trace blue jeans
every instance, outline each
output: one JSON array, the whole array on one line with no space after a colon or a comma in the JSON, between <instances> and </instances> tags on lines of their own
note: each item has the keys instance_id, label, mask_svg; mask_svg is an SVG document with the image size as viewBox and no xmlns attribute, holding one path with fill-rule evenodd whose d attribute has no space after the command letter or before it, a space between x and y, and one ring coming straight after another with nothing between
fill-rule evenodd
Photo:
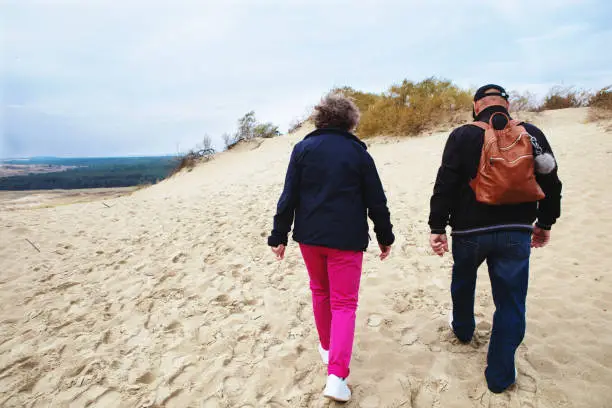
<instances>
[{"instance_id":1,"label":"blue jeans","mask_svg":"<svg viewBox=\"0 0 612 408\"><path fill-rule=\"evenodd\" d=\"M500 393L515 382L515 352L524 337L526 327L525 308L529 271L529 261L531 250L531 233L527 231L511 231L507 230L464 236L453 236L452 246L454 262L452 276L451 291L453 306L453 330L460 341L469 342L475 329L474 306L477 269L486 259L488 268L495 308L492 330L488 352L485 375L489 389L493 392Z\"/></svg>"}]
</instances>

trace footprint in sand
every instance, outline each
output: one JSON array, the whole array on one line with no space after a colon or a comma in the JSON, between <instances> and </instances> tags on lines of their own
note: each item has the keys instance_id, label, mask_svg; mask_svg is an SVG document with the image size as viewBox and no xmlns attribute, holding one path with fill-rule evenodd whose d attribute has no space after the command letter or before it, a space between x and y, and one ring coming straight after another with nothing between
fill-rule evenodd
<instances>
[{"instance_id":1,"label":"footprint in sand","mask_svg":"<svg viewBox=\"0 0 612 408\"><path fill-rule=\"evenodd\" d=\"M243 388L243 383L242 379L235 377L227 377L223 382L223 389L225 393L229 396L235 396L241 393Z\"/></svg>"},{"instance_id":2,"label":"footprint in sand","mask_svg":"<svg viewBox=\"0 0 612 408\"><path fill-rule=\"evenodd\" d=\"M156 401L156 406L167 406L170 401L171 400L179 395L183 390L181 389L171 390L170 387L160 387L157 392Z\"/></svg>"},{"instance_id":3,"label":"footprint in sand","mask_svg":"<svg viewBox=\"0 0 612 408\"><path fill-rule=\"evenodd\" d=\"M419 337L417 333L412 329L404 329L400 341L400 345L405 346L409 346L417 342Z\"/></svg>"},{"instance_id":4,"label":"footprint in sand","mask_svg":"<svg viewBox=\"0 0 612 408\"><path fill-rule=\"evenodd\" d=\"M359 405L360 408L378 408L380 405L380 398L377 396L368 396L361 401Z\"/></svg>"},{"instance_id":5,"label":"footprint in sand","mask_svg":"<svg viewBox=\"0 0 612 408\"><path fill-rule=\"evenodd\" d=\"M176 321L172 321L169 325L166 326L164 330L168 333L181 331L182 329L182 325L180 322Z\"/></svg>"},{"instance_id":6,"label":"footprint in sand","mask_svg":"<svg viewBox=\"0 0 612 408\"><path fill-rule=\"evenodd\" d=\"M216 408L225 406L221 402L217 397L210 397L205 400L201 403L200 408Z\"/></svg>"},{"instance_id":7,"label":"footprint in sand","mask_svg":"<svg viewBox=\"0 0 612 408\"><path fill-rule=\"evenodd\" d=\"M538 406L537 399L537 382L535 378L517 367L518 371L518 375L515 387L515 391L521 407L530 408L534 408Z\"/></svg>"},{"instance_id":8,"label":"footprint in sand","mask_svg":"<svg viewBox=\"0 0 612 408\"><path fill-rule=\"evenodd\" d=\"M413 407L418 408L440 407L440 394L447 390L448 385L447 381L443 379L428 378L427 380L411 383L411 399L413 402Z\"/></svg>"},{"instance_id":9,"label":"footprint in sand","mask_svg":"<svg viewBox=\"0 0 612 408\"><path fill-rule=\"evenodd\" d=\"M230 303L230 299L228 295L226 294L221 294L219 295L213 299L213 303L214 302L222 306L226 306Z\"/></svg>"},{"instance_id":10,"label":"footprint in sand","mask_svg":"<svg viewBox=\"0 0 612 408\"><path fill-rule=\"evenodd\" d=\"M373 327L378 327L382 324L383 320L382 316L376 314L372 314L368 319L368 326Z\"/></svg>"},{"instance_id":11,"label":"footprint in sand","mask_svg":"<svg viewBox=\"0 0 612 408\"><path fill-rule=\"evenodd\" d=\"M156 378L154 374L148 371L141 375L136 379L136 383L149 385L153 383L154 382Z\"/></svg>"},{"instance_id":12,"label":"footprint in sand","mask_svg":"<svg viewBox=\"0 0 612 408\"><path fill-rule=\"evenodd\" d=\"M187 257L186 253L180 252L176 254L175 255L172 259L172 262L175 263L180 263L178 262L184 263Z\"/></svg>"}]
</instances>

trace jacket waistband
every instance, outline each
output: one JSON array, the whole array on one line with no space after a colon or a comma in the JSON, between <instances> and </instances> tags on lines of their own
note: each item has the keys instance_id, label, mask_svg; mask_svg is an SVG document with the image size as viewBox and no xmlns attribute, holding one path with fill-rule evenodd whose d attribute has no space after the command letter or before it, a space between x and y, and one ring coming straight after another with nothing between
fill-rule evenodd
<instances>
[{"instance_id":1,"label":"jacket waistband","mask_svg":"<svg viewBox=\"0 0 612 408\"><path fill-rule=\"evenodd\" d=\"M497 225L470 229L458 230L453 229L451 235L463 235L479 233L490 232L501 230L518 230L516 229L531 231L533 230L533 226L530 224L505 224L501 225Z\"/></svg>"}]
</instances>

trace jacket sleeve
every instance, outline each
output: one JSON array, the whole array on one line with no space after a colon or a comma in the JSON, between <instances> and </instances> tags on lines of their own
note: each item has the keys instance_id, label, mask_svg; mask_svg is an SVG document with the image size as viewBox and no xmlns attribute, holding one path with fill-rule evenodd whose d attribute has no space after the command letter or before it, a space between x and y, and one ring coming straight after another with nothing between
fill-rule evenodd
<instances>
[{"instance_id":1,"label":"jacket sleeve","mask_svg":"<svg viewBox=\"0 0 612 408\"><path fill-rule=\"evenodd\" d=\"M432 233L437 234L441 234L445 233L453 203L457 196L461 185L463 171L461 146L459 140L464 128L465 127L461 127L454 130L449 136L443 153L442 162L437 174L433 192L430 202L430 208L429 225Z\"/></svg>"},{"instance_id":2,"label":"jacket sleeve","mask_svg":"<svg viewBox=\"0 0 612 408\"><path fill-rule=\"evenodd\" d=\"M394 244L395 239L393 232L393 226L390 220L390 213L387 206L387 199L375 164L373 159L369 153L365 151L365 158L363 174L364 197L366 206L368 211L368 215L374 224L374 230L378 243L387 246Z\"/></svg>"},{"instance_id":3,"label":"jacket sleeve","mask_svg":"<svg viewBox=\"0 0 612 408\"><path fill-rule=\"evenodd\" d=\"M545 198L539 201L538 205L537 220L537 226L543 229L550 230L552 226L561 215L561 201L562 183L558 176L558 161L555 169L549 174L536 174L536 179L545 194ZM552 149L547 139L541 130L532 125L527 125L526 128L531 135L535 137L544 153L550 153L554 156Z\"/></svg>"},{"instance_id":4,"label":"jacket sleeve","mask_svg":"<svg viewBox=\"0 0 612 408\"><path fill-rule=\"evenodd\" d=\"M300 168L299 161L300 151L299 144L294 147L292 152L285 179L284 188L277 205L277 211L273 221L273 229L268 239L268 245L274 247L281 245L287 245L288 241L288 235L291 229L293 223L295 210L299 200Z\"/></svg>"}]
</instances>

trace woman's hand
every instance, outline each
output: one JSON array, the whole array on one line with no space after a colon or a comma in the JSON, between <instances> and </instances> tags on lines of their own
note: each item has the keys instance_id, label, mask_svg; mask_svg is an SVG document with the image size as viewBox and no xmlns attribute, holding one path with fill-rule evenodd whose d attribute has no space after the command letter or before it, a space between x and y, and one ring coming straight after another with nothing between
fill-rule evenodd
<instances>
[{"instance_id":1,"label":"woman's hand","mask_svg":"<svg viewBox=\"0 0 612 408\"><path fill-rule=\"evenodd\" d=\"M276 255L277 260L279 260L279 261L284 259L285 251L285 245L281 245L283 244L280 245L276 247L271 247L272 252Z\"/></svg>"},{"instance_id":2,"label":"woman's hand","mask_svg":"<svg viewBox=\"0 0 612 408\"><path fill-rule=\"evenodd\" d=\"M380 244L379 243L379 247L381 251L380 257L381 261L384 261L389 255L391 251L391 245L387 246Z\"/></svg>"}]
</instances>

